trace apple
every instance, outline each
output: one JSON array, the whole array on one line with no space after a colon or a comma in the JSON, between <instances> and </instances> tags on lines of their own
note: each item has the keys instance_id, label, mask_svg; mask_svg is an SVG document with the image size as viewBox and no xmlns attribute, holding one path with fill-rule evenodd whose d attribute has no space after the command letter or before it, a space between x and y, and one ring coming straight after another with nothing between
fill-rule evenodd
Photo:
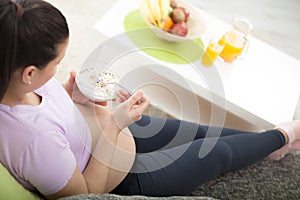
<instances>
[{"instance_id":1,"label":"apple","mask_svg":"<svg viewBox=\"0 0 300 200\"><path fill-rule=\"evenodd\" d=\"M173 11L171 15L172 20L176 23L178 23L184 21L185 21L185 14L182 9L176 8L174 9L173 10Z\"/></svg>"},{"instance_id":2,"label":"apple","mask_svg":"<svg viewBox=\"0 0 300 200\"><path fill-rule=\"evenodd\" d=\"M179 23L175 23L169 31L170 33L180 36L186 36L188 32L188 30L187 26L185 22L181 22Z\"/></svg>"},{"instance_id":3,"label":"apple","mask_svg":"<svg viewBox=\"0 0 300 200\"><path fill-rule=\"evenodd\" d=\"M179 6L180 7L176 7L182 10L185 15L185 20L183 21L187 22L189 18L190 14L190 13L186 8Z\"/></svg>"}]
</instances>

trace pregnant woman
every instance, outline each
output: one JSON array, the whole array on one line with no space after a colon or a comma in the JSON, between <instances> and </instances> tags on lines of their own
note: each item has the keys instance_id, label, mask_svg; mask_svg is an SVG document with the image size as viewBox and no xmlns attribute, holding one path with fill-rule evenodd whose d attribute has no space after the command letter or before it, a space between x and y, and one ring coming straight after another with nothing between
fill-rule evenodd
<instances>
[{"instance_id":1,"label":"pregnant woman","mask_svg":"<svg viewBox=\"0 0 300 200\"><path fill-rule=\"evenodd\" d=\"M50 199L85 193L111 193L129 195L137 194L155 196L186 195L193 191L195 187L218 175L242 168L268 156L272 159L279 159L289 152L298 148L300 135L300 121L294 121L281 124L271 130L256 134L242 131L216 127L210 127L214 130L221 130L220 137L207 136L208 127L180 120L156 118L142 115L150 102L142 91L137 91L132 96L123 91L118 92L120 103L113 111L103 102L92 103L79 92L75 83L75 72L71 72L69 80L63 86L53 78L58 65L64 56L68 45L69 31L65 18L60 11L47 2L40 0L0 0L0 134L0 161L17 181L30 191L37 192ZM205 138L209 142L215 143L211 151L204 157L199 157L199 152Z\"/></svg>"}]
</instances>

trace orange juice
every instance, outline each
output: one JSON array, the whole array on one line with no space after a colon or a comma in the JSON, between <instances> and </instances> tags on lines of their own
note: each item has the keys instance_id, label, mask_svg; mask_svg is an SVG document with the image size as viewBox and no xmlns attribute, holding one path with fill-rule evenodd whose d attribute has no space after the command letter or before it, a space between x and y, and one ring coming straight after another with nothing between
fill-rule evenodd
<instances>
[{"instance_id":1,"label":"orange juice","mask_svg":"<svg viewBox=\"0 0 300 200\"><path fill-rule=\"evenodd\" d=\"M202 58L202 64L205 66L211 66L219 54L222 48L222 46L217 43L210 43L206 49L206 50L203 55Z\"/></svg>"},{"instance_id":2,"label":"orange juice","mask_svg":"<svg viewBox=\"0 0 300 200\"><path fill-rule=\"evenodd\" d=\"M218 43L221 45L224 45L224 47L220 54L220 57L226 62L231 62L235 60L243 51L245 44L246 41L239 35L236 34L232 32L225 34L219 41Z\"/></svg>"}]
</instances>

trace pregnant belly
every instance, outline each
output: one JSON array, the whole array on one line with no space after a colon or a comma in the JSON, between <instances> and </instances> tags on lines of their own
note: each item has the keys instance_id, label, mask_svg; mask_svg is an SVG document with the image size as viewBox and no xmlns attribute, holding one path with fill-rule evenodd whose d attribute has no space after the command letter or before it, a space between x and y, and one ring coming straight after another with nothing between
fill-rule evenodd
<instances>
[{"instance_id":1,"label":"pregnant belly","mask_svg":"<svg viewBox=\"0 0 300 200\"><path fill-rule=\"evenodd\" d=\"M105 192L109 192L113 190L126 176L130 170L134 162L136 149L134 140L130 131L127 127L119 134L113 158L111 163L103 163L111 166L111 170L110 170ZM85 118L90 128L93 143L92 148L93 150L99 138L99 133L101 133L101 127L104 127L107 118L110 114L111 111L105 107L99 106L95 107L91 104L87 106L77 105L77 106Z\"/></svg>"},{"instance_id":2,"label":"pregnant belly","mask_svg":"<svg viewBox=\"0 0 300 200\"><path fill-rule=\"evenodd\" d=\"M111 170L109 176L107 185L106 189L106 193L112 191L115 187L121 183L121 182L126 176L130 170L133 164L135 157L135 152L136 152L134 139L133 138L129 130L130 129L125 129L120 135L118 139L117 146L111 165Z\"/></svg>"}]
</instances>

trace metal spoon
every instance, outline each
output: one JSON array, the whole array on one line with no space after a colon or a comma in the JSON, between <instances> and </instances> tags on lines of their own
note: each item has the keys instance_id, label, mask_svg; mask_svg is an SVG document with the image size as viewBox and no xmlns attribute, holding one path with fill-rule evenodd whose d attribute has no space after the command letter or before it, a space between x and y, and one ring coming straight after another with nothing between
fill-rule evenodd
<instances>
[{"instance_id":1,"label":"metal spoon","mask_svg":"<svg viewBox=\"0 0 300 200\"><path fill-rule=\"evenodd\" d=\"M104 82L103 80L99 80L98 78L98 82L99 82L106 85L107 84L113 84L118 86L124 90L130 95L132 96L133 94L133 92L122 85L116 82Z\"/></svg>"},{"instance_id":2,"label":"metal spoon","mask_svg":"<svg viewBox=\"0 0 300 200\"><path fill-rule=\"evenodd\" d=\"M102 80L100 80L98 79L99 82L103 84L113 84L118 86L124 90L131 96L133 95L133 92L122 85L116 82L105 82ZM137 103L141 103L145 101L145 100L143 97L137 101L139 102Z\"/></svg>"}]
</instances>

